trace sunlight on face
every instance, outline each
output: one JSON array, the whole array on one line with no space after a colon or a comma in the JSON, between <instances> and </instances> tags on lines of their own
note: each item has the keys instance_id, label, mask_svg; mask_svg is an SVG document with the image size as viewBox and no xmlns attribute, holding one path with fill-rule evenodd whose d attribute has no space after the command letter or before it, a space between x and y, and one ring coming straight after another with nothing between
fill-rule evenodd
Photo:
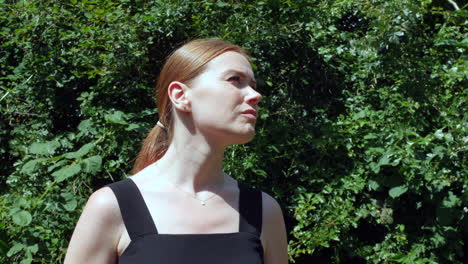
<instances>
[{"instance_id":1,"label":"sunlight on face","mask_svg":"<svg viewBox=\"0 0 468 264\"><path fill-rule=\"evenodd\" d=\"M192 115L196 125L200 130L206 132L208 135L219 136L229 144L236 144L248 142L252 139L255 133L255 125L257 117L257 105L261 99L261 95L255 90L256 81L250 63L244 56L236 52L229 51L220 55L208 63L205 71L200 75L194 79L191 85L190 97L192 108Z\"/></svg>"}]
</instances>

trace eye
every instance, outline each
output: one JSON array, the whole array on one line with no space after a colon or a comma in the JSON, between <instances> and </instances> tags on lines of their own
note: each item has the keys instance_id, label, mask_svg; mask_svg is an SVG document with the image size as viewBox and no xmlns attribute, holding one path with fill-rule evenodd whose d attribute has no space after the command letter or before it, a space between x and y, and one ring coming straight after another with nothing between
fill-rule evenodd
<instances>
[{"instance_id":1,"label":"eye","mask_svg":"<svg viewBox=\"0 0 468 264\"><path fill-rule=\"evenodd\" d=\"M241 81L241 77L236 75L231 77L230 78L229 76L228 81L238 83L242 82Z\"/></svg>"}]
</instances>

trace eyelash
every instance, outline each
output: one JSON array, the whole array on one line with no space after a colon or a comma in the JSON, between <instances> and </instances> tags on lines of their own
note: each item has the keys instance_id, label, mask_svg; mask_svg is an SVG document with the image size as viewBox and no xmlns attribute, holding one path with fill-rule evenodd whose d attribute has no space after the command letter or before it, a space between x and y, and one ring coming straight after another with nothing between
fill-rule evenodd
<instances>
[{"instance_id":1,"label":"eyelash","mask_svg":"<svg viewBox=\"0 0 468 264\"><path fill-rule=\"evenodd\" d=\"M233 76L229 78L228 77L228 81L232 82L232 81L236 82L240 84L242 80L243 79L239 76ZM256 90L257 89L256 85L251 86Z\"/></svg>"},{"instance_id":2,"label":"eyelash","mask_svg":"<svg viewBox=\"0 0 468 264\"><path fill-rule=\"evenodd\" d=\"M229 78L228 81L234 81L240 83L241 81L241 80L240 76L233 76Z\"/></svg>"}]
</instances>

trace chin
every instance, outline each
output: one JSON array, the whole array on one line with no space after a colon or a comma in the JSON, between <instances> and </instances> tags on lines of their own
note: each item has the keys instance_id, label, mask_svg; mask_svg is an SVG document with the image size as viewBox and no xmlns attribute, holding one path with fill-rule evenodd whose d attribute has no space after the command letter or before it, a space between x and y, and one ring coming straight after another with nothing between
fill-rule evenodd
<instances>
[{"instance_id":1,"label":"chin","mask_svg":"<svg viewBox=\"0 0 468 264\"><path fill-rule=\"evenodd\" d=\"M249 142L254 138L252 137L249 138L244 140L242 140L234 144L241 144L239 145L245 144Z\"/></svg>"},{"instance_id":2,"label":"chin","mask_svg":"<svg viewBox=\"0 0 468 264\"><path fill-rule=\"evenodd\" d=\"M249 142L254 138L255 134L255 129L253 129L249 131L238 136L236 139L237 142L233 144L245 144Z\"/></svg>"},{"instance_id":3,"label":"chin","mask_svg":"<svg viewBox=\"0 0 468 264\"><path fill-rule=\"evenodd\" d=\"M256 133L255 130L255 126L253 125L247 125L249 126L238 127L236 128L232 127L228 129L219 130L215 130L212 132L212 136L216 137L218 142L224 142L221 144L228 146L228 145L245 144L251 141L254 137Z\"/></svg>"}]
</instances>

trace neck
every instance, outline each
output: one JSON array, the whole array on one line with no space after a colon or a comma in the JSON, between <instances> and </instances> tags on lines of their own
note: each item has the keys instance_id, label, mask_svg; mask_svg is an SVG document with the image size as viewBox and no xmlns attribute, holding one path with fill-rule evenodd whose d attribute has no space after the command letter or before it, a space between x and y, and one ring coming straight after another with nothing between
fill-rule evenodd
<instances>
[{"instance_id":1,"label":"neck","mask_svg":"<svg viewBox=\"0 0 468 264\"><path fill-rule=\"evenodd\" d=\"M156 163L157 173L165 180L188 191L192 191L196 193L207 189L207 187L223 184L224 180L224 174L222 168L223 159L225 147L214 143L210 143L206 138L199 134L187 133L180 133L175 135L165 155ZM178 129L179 133L182 130Z\"/></svg>"}]
</instances>

